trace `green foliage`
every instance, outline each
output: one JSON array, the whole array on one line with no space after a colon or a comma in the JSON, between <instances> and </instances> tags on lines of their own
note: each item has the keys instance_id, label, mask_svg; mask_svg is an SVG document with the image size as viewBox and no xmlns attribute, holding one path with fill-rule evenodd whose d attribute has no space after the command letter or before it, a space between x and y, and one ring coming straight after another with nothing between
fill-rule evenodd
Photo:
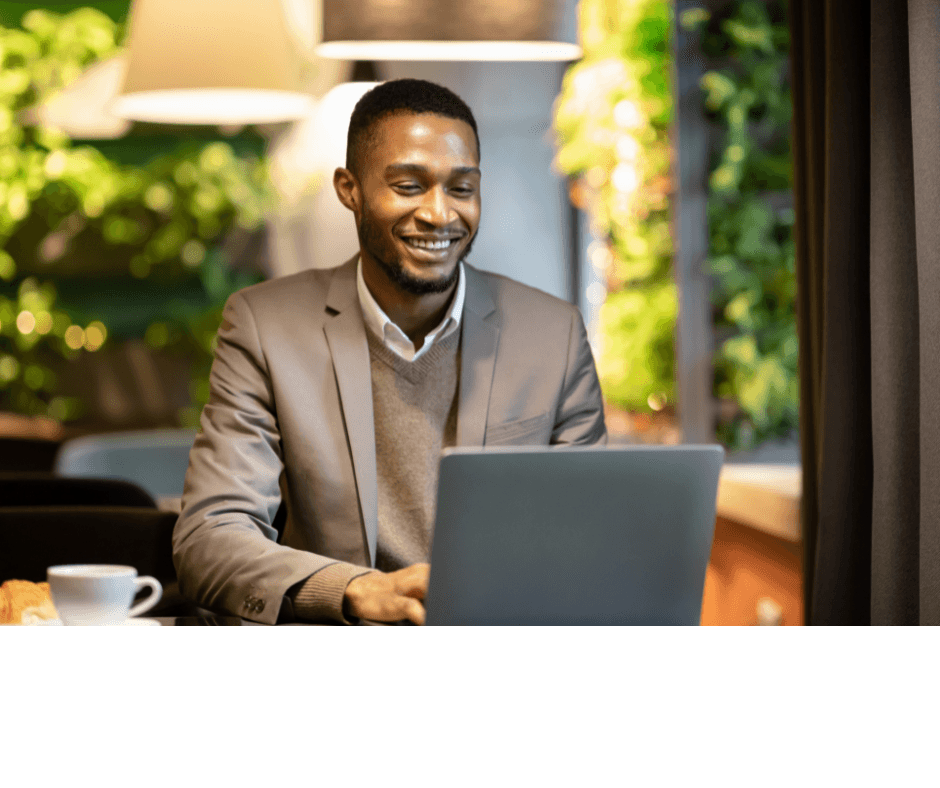
<instances>
[{"instance_id":1,"label":"green foliage","mask_svg":"<svg viewBox=\"0 0 940 788\"><path fill-rule=\"evenodd\" d=\"M608 400L615 403L627 403L634 409L648 408L650 397L662 407L659 397L668 387L674 373L673 331L677 316L677 296L674 283L653 281L620 290L609 295L601 311L600 325L602 342L617 342L614 353L603 353L607 361L604 393ZM644 394L647 398L641 403L637 399Z\"/></svg>"},{"instance_id":2,"label":"green foliage","mask_svg":"<svg viewBox=\"0 0 940 788\"><path fill-rule=\"evenodd\" d=\"M736 0L711 17L703 8L685 12L679 22L696 36L702 53L723 67L705 73L701 81L705 112L718 129L721 142L711 165L708 213L710 240L708 266L713 278L712 296L718 348L715 361L715 394L730 405L718 426L719 438L731 448L746 448L769 438L789 436L798 426L798 346L795 321L795 286L792 195L792 171L789 143L792 104L788 75L789 36L785 2L774 0L768 3Z\"/></svg>"},{"instance_id":3,"label":"green foliage","mask_svg":"<svg viewBox=\"0 0 940 788\"><path fill-rule=\"evenodd\" d=\"M260 278L257 274L231 272L218 243L234 226L248 230L260 226L268 200L265 169L257 157L236 155L229 143L218 141L182 144L142 166L120 164L89 145L76 145L59 131L39 124L33 109L96 62L117 53L122 31L114 21L94 9L82 8L63 16L35 9L23 16L22 29L0 27L0 408L66 420L81 414L81 404L59 397L51 367L59 359L97 350L109 335L107 307L89 315L80 305L64 303L54 282L70 277L132 277L149 285L152 293L171 292L182 283L193 281L201 289L198 299L164 301L147 334L154 346L178 349L196 360L195 405L180 416L187 423L200 405L222 303L231 292ZM84 328L73 320L88 321Z\"/></svg>"},{"instance_id":4,"label":"green foliage","mask_svg":"<svg viewBox=\"0 0 940 788\"><path fill-rule=\"evenodd\" d=\"M657 410L675 401L675 325L678 301L671 272L673 250L668 201L671 192L669 127L672 119L671 50L672 5L668 0L582 0L579 7L583 59L568 70L555 110L554 124L558 140L557 167L573 179L572 200L589 214L594 234L604 241L591 250L592 263L604 272L609 295L600 313L597 362L605 397L614 405L634 411L648 411L654 402Z\"/></svg>"}]
</instances>

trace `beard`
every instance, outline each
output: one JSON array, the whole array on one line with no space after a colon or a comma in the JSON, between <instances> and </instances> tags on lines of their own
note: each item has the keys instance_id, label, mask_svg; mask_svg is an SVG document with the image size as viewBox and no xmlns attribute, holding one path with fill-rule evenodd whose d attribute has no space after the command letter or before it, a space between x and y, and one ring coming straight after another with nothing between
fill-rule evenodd
<instances>
[{"instance_id":1,"label":"beard","mask_svg":"<svg viewBox=\"0 0 940 788\"><path fill-rule=\"evenodd\" d=\"M476 235L471 238L457 263L449 274L430 280L417 277L407 270L401 258L390 244L383 239L381 232L371 220L368 212L363 210L359 231L359 239L363 250L367 251L382 269L392 283L404 292L414 295L440 294L447 291L458 281L461 263L467 259Z\"/></svg>"}]
</instances>

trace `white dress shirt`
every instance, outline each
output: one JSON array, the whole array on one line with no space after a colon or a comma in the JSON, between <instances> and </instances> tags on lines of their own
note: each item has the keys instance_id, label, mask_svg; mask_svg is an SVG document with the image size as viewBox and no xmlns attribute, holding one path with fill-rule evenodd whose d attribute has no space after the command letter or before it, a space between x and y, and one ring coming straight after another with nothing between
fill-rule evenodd
<instances>
[{"instance_id":1,"label":"white dress shirt","mask_svg":"<svg viewBox=\"0 0 940 788\"><path fill-rule=\"evenodd\" d=\"M457 287L449 309L439 324L428 333L421 348L417 350L406 334L390 319L371 294L364 280L360 255L357 264L357 288L364 319L367 326L377 336L383 339L385 346L404 360L411 362L415 361L425 354L434 343L441 340L458 330L464 304L466 287L463 263L459 263L459 270Z\"/></svg>"}]
</instances>

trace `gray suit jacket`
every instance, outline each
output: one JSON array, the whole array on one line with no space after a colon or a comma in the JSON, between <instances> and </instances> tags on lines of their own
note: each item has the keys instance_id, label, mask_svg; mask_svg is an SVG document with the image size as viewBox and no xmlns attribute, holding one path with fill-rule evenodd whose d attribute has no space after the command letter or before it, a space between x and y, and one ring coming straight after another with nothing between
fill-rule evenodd
<instances>
[{"instance_id":1,"label":"gray suit jacket","mask_svg":"<svg viewBox=\"0 0 940 788\"><path fill-rule=\"evenodd\" d=\"M365 566L374 566L378 528L376 463L369 350L357 292L355 259L335 269L307 271L255 285L234 294L226 304L210 379L211 392L191 454L180 515L172 540L181 591L203 605L265 623L276 622L287 589L338 560ZM606 441L601 391L580 313L570 304L511 280L466 266L466 300L463 314L457 436L458 446L584 444ZM282 500L288 514L281 539L272 524Z\"/></svg>"}]
</instances>

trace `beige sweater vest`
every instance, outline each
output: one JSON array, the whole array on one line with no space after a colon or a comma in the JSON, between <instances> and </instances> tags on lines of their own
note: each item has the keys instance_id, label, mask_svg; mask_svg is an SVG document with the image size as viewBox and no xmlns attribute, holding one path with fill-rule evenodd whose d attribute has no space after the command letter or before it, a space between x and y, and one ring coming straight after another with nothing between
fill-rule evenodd
<instances>
[{"instance_id":1,"label":"beige sweater vest","mask_svg":"<svg viewBox=\"0 0 940 788\"><path fill-rule=\"evenodd\" d=\"M398 356L367 330L370 358L375 431L378 493L378 535L376 569L387 572L430 560L430 549L435 512L439 456L443 448L455 445L460 361L460 331L456 331L437 343L415 362L408 362ZM294 596L295 616L309 620L328 619L343 621L342 600L348 582L370 569L341 562L329 566L309 578Z\"/></svg>"}]
</instances>

